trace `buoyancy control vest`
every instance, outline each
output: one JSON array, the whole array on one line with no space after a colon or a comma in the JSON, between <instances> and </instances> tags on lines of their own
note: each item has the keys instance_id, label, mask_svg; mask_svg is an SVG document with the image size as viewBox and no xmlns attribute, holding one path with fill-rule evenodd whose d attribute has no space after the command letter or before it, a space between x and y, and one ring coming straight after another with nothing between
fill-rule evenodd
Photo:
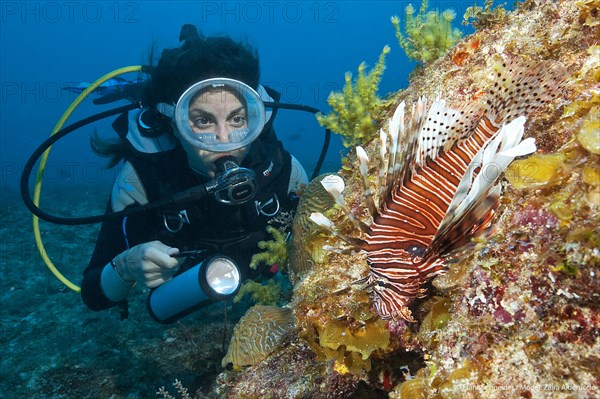
<instances>
[{"instance_id":1,"label":"buoyancy control vest","mask_svg":"<svg viewBox=\"0 0 600 399\"><path fill-rule=\"evenodd\" d=\"M237 205L222 204L210 197L194 202L161 209L148 214L129 215L126 225L130 227L126 233L131 246L147 241L158 240L182 250L206 250L206 256L217 253L227 255L240 263L244 279L253 275L247 266L252 255L259 251L257 245L259 241L271 239L265 228L269 223L276 227L290 221L297 202L294 193L288 193L291 170L291 156L277 138L273 126L275 111L271 111L267 123L258 138L253 142L247 155L240 166L253 170L256 174L257 192L253 200ZM135 173L127 177L142 187L147 201L152 203L199 184L207 183L207 179L189 168L185 152L171 135L143 137L135 123L140 110L119 116L112 126L128 145L125 161L131 164ZM262 90L260 95L269 98L266 90ZM268 93L276 96L276 91Z\"/></svg>"}]
</instances>

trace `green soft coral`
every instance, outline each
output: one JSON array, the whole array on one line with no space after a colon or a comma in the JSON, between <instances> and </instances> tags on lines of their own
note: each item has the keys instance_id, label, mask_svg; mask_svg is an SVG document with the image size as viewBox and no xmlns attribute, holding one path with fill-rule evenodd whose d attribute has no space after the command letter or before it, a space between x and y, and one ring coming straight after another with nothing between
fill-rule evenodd
<instances>
[{"instance_id":1,"label":"green soft coral","mask_svg":"<svg viewBox=\"0 0 600 399\"><path fill-rule=\"evenodd\" d=\"M276 305L281 295L282 289L280 285L274 279L270 279L265 286L253 280L249 280L242 285L233 300L234 304L242 300L244 296L251 295L252 300L255 304L262 305Z\"/></svg>"},{"instance_id":2,"label":"green soft coral","mask_svg":"<svg viewBox=\"0 0 600 399\"><path fill-rule=\"evenodd\" d=\"M449 48L453 47L462 36L462 32L456 28L452 28L452 21L456 18L456 13L449 9L442 12L436 11L427 11L428 1L423 0L418 14L415 15L415 9L410 3L405 10L405 34L402 33L400 27L400 18L397 16L392 16L391 21L395 28L398 41L400 46L405 52L410 59L424 64L438 58L445 53Z\"/></svg>"},{"instance_id":3,"label":"green soft coral","mask_svg":"<svg viewBox=\"0 0 600 399\"><path fill-rule=\"evenodd\" d=\"M390 50L386 44L375 67L369 72L365 73L366 66L364 62L358 66L358 75L353 84L351 72L347 72L345 76L345 85L342 92L332 92L328 98L328 103L333 110L329 115L317 114L317 119L321 125L342 136L344 144L347 147L365 143L374 138L378 130L374 121L381 102L376 93L378 89L382 74L385 68L385 57Z\"/></svg>"},{"instance_id":4,"label":"green soft coral","mask_svg":"<svg viewBox=\"0 0 600 399\"><path fill-rule=\"evenodd\" d=\"M252 269L256 269L259 263L263 263L269 265L278 264L281 268L286 264L288 257L287 242L285 236L277 229L271 226L267 226L266 230L273 236L274 240L266 241L260 241L257 246L261 249L266 249L266 251L259 253L253 255L249 265Z\"/></svg>"}]
</instances>

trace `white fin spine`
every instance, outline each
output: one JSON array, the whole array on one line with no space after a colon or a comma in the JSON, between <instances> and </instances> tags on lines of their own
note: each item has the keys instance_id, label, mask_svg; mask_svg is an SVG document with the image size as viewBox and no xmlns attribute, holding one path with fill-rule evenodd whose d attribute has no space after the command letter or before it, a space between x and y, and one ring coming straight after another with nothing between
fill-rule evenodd
<instances>
[{"instance_id":1,"label":"white fin spine","mask_svg":"<svg viewBox=\"0 0 600 399\"><path fill-rule=\"evenodd\" d=\"M400 137L404 138L405 134L405 125L404 121L405 115L405 103L403 100L396 109L392 117L389 121L388 133L389 137L389 146L387 168L387 177L384 185L380 189L380 203L382 203L385 199L388 188L392 186L400 166L397 157L401 155L399 148L399 139Z\"/></svg>"},{"instance_id":2,"label":"white fin spine","mask_svg":"<svg viewBox=\"0 0 600 399\"><path fill-rule=\"evenodd\" d=\"M425 97L420 97L413 108L405 136L405 143L401 151L400 146L397 147L396 161L397 165L395 171L394 185L403 184L405 179L410 173L415 171L417 165L415 159L417 155L419 134L426 119L427 113L427 101Z\"/></svg>"},{"instance_id":3,"label":"white fin spine","mask_svg":"<svg viewBox=\"0 0 600 399\"><path fill-rule=\"evenodd\" d=\"M368 165L369 159L367 154L363 147L357 145L356 150L357 157L359 161L359 165L360 173L362 177L363 181L364 195L368 210L372 218L375 218L379 214L374 201L373 191L370 184L369 180L368 171Z\"/></svg>"},{"instance_id":4,"label":"white fin spine","mask_svg":"<svg viewBox=\"0 0 600 399\"><path fill-rule=\"evenodd\" d=\"M387 146L387 140L388 136L386 132L382 129L380 129L380 153L379 178L378 185L379 189L378 193L380 200L384 192L384 191L387 167L387 160L386 156Z\"/></svg>"},{"instance_id":5,"label":"white fin spine","mask_svg":"<svg viewBox=\"0 0 600 399\"><path fill-rule=\"evenodd\" d=\"M361 174L363 178L366 178L368 173L368 164L369 160L368 156L366 152L362 146L358 146L355 148L357 157L359 161L359 169Z\"/></svg>"},{"instance_id":6,"label":"white fin spine","mask_svg":"<svg viewBox=\"0 0 600 399\"><path fill-rule=\"evenodd\" d=\"M345 202L342 193L345 188L345 184L343 179L339 176L335 175L327 175L321 180L321 184L326 191L332 196L337 205L344 206Z\"/></svg>"},{"instance_id":7,"label":"white fin spine","mask_svg":"<svg viewBox=\"0 0 600 399\"><path fill-rule=\"evenodd\" d=\"M387 134L389 142L388 148L387 165L385 176L385 182L379 186L379 197L380 209L388 199L394 189L403 183L404 179L414 167L414 159L418 142L418 134L425 120L426 102L426 98L422 97L413 106L409 120L408 126L405 125L405 102L403 101L399 104L388 124L388 129ZM404 144L400 145L400 140L404 140Z\"/></svg>"}]
</instances>

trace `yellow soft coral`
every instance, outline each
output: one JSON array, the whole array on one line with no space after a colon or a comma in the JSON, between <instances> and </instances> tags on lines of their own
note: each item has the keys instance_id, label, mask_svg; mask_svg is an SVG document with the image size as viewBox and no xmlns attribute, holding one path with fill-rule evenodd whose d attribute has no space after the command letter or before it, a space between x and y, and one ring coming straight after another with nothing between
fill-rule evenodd
<instances>
[{"instance_id":1,"label":"yellow soft coral","mask_svg":"<svg viewBox=\"0 0 600 399\"><path fill-rule=\"evenodd\" d=\"M332 92L328 98L328 103L333 110L329 115L317 114L317 119L321 125L334 132L343 135L344 144L348 147L367 142L377 134L377 127L374 121L376 117L376 112L381 102L376 93L385 67L385 57L391 49L386 45L383 50L376 65L369 73L365 73L366 66L364 62L358 66L358 76L352 85L352 74L348 71L345 76L345 85L342 92Z\"/></svg>"},{"instance_id":2,"label":"yellow soft coral","mask_svg":"<svg viewBox=\"0 0 600 399\"><path fill-rule=\"evenodd\" d=\"M283 267L287 261L288 257L286 238L284 236L279 230L271 226L267 226L267 231L273 236L274 240L268 241L260 241L257 246L261 249L266 249L266 251L259 253L253 255L249 265L252 269L256 269L259 263L264 263L268 265L278 264L279 266Z\"/></svg>"},{"instance_id":3,"label":"yellow soft coral","mask_svg":"<svg viewBox=\"0 0 600 399\"><path fill-rule=\"evenodd\" d=\"M280 298L282 289L280 285L275 280L271 279L265 286L253 280L249 280L243 284L233 300L236 303L242 300L244 296L251 295L252 301L258 305L275 305Z\"/></svg>"},{"instance_id":4,"label":"yellow soft coral","mask_svg":"<svg viewBox=\"0 0 600 399\"><path fill-rule=\"evenodd\" d=\"M418 14L415 15L415 8L410 4L405 8L405 32L403 35L400 28L400 18L396 16L391 17L391 21L395 29L397 38L400 46L405 52L410 59L423 63L427 63L440 57L460 39L463 34L458 29L452 28L452 21L456 18L456 13L449 9L442 12L436 11L431 11L427 12L428 0L423 0Z\"/></svg>"}]
</instances>

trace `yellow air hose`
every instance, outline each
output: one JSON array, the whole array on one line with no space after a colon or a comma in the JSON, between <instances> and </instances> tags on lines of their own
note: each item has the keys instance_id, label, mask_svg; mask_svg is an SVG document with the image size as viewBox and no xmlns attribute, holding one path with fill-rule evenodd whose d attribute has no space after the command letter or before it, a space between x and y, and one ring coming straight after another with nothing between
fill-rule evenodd
<instances>
[{"instance_id":1,"label":"yellow air hose","mask_svg":"<svg viewBox=\"0 0 600 399\"><path fill-rule=\"evenodd\" d=\"M99 86L108 80L116 76L132 72L139 72L143 70L140 64L135 66L129 66L117 69L101 77L83 91L71 104L62 116L54 128L50 136L54 135L61 130L66 121L83 100ZM36 245L41 256L50 271L65 285L72 290L79 293L81 291L80 287L68 280L57 268L50 259L43 244L39 226L39 218L33 215L33 229ZM51 148L50 146L43 154L40 160L34 187L33 201L37 207L39 206L43 176L44 171Z\"/></svg>"}]
</instances>

